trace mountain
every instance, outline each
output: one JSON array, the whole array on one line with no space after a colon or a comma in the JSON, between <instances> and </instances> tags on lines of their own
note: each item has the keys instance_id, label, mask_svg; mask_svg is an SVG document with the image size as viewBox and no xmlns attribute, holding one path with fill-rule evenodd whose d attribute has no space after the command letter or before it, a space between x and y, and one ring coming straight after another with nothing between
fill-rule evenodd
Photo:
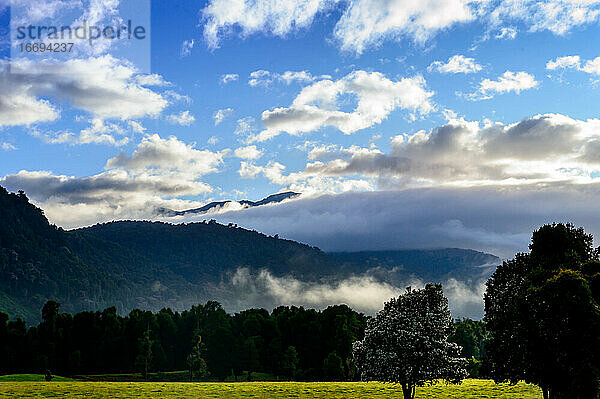
<instances>
[{"instance_id":1,"label":"mountain","mask_svg":"<svg viewBox=\"0 0 600 399\"><path fill-rule=\"evenodd\" d=\"M244 200L238 201L233 201L229 200L225 201L212 202L199 208L180 211L176 211L164 208L158 210L159 215L171 217L176 216L183 216L189 214L204 214L216 211L228 204L237 203L243 208L255 207L274 203L278 203L284 200L296 197L300 195L299 193L291 192L283 192L281 193L273 194L261 200L257 201Z\"/></svg>"},{"instance_id":2,"label":"mountain","mask_svg":"<svg viewBox=\"0 0 600 399\"><path fill-rule=\"evenodd\" d=\"M33 322L38 321L42 304L51 299L59 301L66 312L102 309L113 305L123 314L134 308L155 310L165 307L180 309L209 300L219 300L231 310L245 309L250 306L271 306L294 300L286 294L291 290L302 293L312 287L334 287L346 279L364 276L401 287L407 281L445 281L449 278L479 279L499 264L499 258L475 251L458 249L340 253L327 254L315 247L244 229L232 224L225 226L213 221L175 225L161 222L126 221L106 223L67 232L50 224L41 210L30 203L25 193L11 194L0 186L0 310Z\"/></svg>"},{"instance_id":3,"label":"mountain","mask_svg":"<svg viewBox=\"0 0 600 399\"><path fill-rule=\"evenodd\" d=\"M254 269L267 268L278 274L308 275L319 270L333 267L334 263L319 249L236 227L232 225L226 226L212 222L175 225L160 223L126 221L103 224L67 232L50 224L40 209L31 204L24 193L12 194L0 186L0 310L32 320L38 318L39 310L48 299L55 299L62 303L62 309L69 312L107 307L115 305L119 311L126 312L135 307L154 309L165 307L182 308L210 299L211 291L239 267Z\"/></svg>"}]
</instances>

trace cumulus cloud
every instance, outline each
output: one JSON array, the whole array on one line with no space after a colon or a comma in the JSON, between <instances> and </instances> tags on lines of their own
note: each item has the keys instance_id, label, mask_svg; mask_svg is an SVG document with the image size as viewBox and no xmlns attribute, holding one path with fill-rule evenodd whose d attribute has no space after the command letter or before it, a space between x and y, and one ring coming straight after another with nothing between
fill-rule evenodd
<instances>
[{"instance_id":1,"label":"cumulus cloud","mask_svg":"<svg viewBox=\"0 0 600 399\"><path fill-rule=\"evenodd\" d=\"M434 92L426 91L426 83L422 76L417 76L394 81L377 72L356 71L336 81L325 79L303 88L290 107L282 107L264 111L261 118L265 129L258 134L250 137L250 141L265 141L278 135L283 132L293 135L309 132L332 125L347 135L380 123L393 111L399 108L411 111L412 113L427 114L435 108L430 99ZM342 95L354 95L357 99L356 108L351 112L340 111L338 101Z\"/></svg>"},{"instance_id":2,"label":"cumulus cloud","mask_svg":"<svg viewBox=\"0 0 600 399\"><path fill-rule=\"evenodd\" d=\"M104 56L84 59L71 59L63 62L43 61L36 62L22 59L10 62L10 73L6 72L8 67L8 62L1 63L5 70L0 77L0 90L4 94L0 100L0 126L25 125L53 121L59 117L58 107L50 101L70 104L72 107L86 111L97 118L105 119L114 118L123 120L158 115L167 105L167 100L157 93L143 86L144 79L148 80L148 76L138 81L136 69L130 64L110 56Z\"/></svg>"},{"instance_id":3,"label":"cumulus cloud","mask_svg":"<svg viewBox=\"0 0 600 399\"><path fill-rule=\"evenodd\" d=\"M255 145L251 145L251 146L242 147L238 148L234 151L234 155L239 158L249 160L255 160L261 158L264 152L263 150L259 150Z\"/></svg>"},{"instance_id":4,"label":"cumulus cloud","mask_svg":"<svg viewBox=\"0 0 600 399\"><path fill-rule=\"evenodd\" d=\"M532 74L525 72L515 72L507 71L496 79L498 80L492 80L488 78L482 80L477 91L469 95L470 98L476 100L483 100L492 98L497 94L503 94L511 92L520 93L521 91L533 88L539 85L539 83Z\"/></svg>"},{"instance_id":5,"label":"cumulus cloud","mask_svg":"<svg viewBox=\"0 0 600 399\"><path fill-rule=\"evenodd\" d=\"M557 57L556 59L548 61L546 65L546 69L551 70L562 69L573 68L578 69L580 68L581 60L579 56L564 56L562 57Z\"/></svg>"},{"instance_id":6,"label":"cumulus cloud","mask_svg":"<svg viewBox=\"0 0 600 399\"><path fill-rule=\"evenodd\" d=\"M264 70L258 70L250 73L248 83L251 87L262 86L266 87L275 82L281 82L288 85L294 82L304 83L308 83L323 79L331 79L330 75L313 76L309 71L286 71L283 73L277 73Z\"/></svg>"},{"instance_id":7,"label":"cumulus cloud","mask_svg":"<svg viewBox=\"0 0 600 399\"><path fill-rule=\"evenodd\" d=\"M132 171L140 171L164 173L168 171L194 178L217 171L217 166L222 163L222 158L228 151L214 152L195 149L193 145L184 144L174 136L165 139L156 134L145 137L130 157L124 152L119 153L116 157L109 159L106 164L106 169L120 168Z\"/></svg>"},{"instance_id":8,"label":"cumulus cloud","mask_svg":"<svg viewBox=\"0 0 600 399\"><path fill-rule=\"evenodd\" d=\"M242 161L238 172L241 177L247 179L255 179L260 173L271 182L283 186L292 191L311 194L328 192L329 193L374 190L373 183L363 178L348 178L315 173L308 173L304 171L284 174L286 166L278 162L270 161L266 166L259 166L249 162Z\"/></svg>"},{"instance_id":9,"label":"cumulus cloud","mask_svg":"<svg viewBox=\"0 0 600 399\"><path fill-rule=\"evenodd\" d=\"M479 72L483 67L477 63L474 58L469 58L462 55L455 55L450 57L446 63L440 61L436 61L431 64L428 68L429 71L435 71L446 74L451 73L453 74L462 73L466 74Z\"/></svg>"},{"instance_id":10,"label":"cumulus cloud","mask_svg":"<svg viewBox=\"0 0 600 399\"><path fill-rule=\"evenodd\" d=\"M223 120L232 114L234 110L231 108L227 108L223 109L220 109L215 112L213 116L215 126L219 125Z\"/></svg>"},{"instance_id":11,"label":"cumulus cloud","mask_svg":"<svg viewBox=\"0 0 600 399\"><path fill-rule=\"evenodd\" d=\"M197 201L192 201L180 198L187 196L195 196L211 192L213 187L199 179L204 175L217 172L227 151L214 152L196 149L193 145L185 144L174 137L162 138L156 134L144 138L131 155L122 152L107 161L104 171L91 176L78 177L55 174L49 171L23 171L0 178L0 184L11 190L25 190L33 201L44 209L49 218L65 227L75 227L109 220L134 218L147 219L155 216L157 208L184 209L202 205Z\"/></svg>"},{"instance_id":12,"label":"cumulus cloud","mask_svg":"<svg viewBox=\"0 0 600 399\"><path fill-rule=\"evenodd\" d=\"M578 184L588 184L594 182L594 175L600 171L600 158L596 155L600 145L600 119L578 120L559 114L546 114L533 116L511 124L466 121L460 118L451 118L446 124L428 131L420 131L412 135L402 134L392 138L390 152L385 153L373 145L369 147L329 145L306 145L308 162L303 169L285 174L286 167L278 162L272 161L262 166L243 162L239 172L243 178L254 178L260 174L273 183L311 192L383 189L426 186L477 186L494 185L515 186L533 183L539 184L566 181Z\"/></svg>"},{"instance_id":13,"label":"cumulus cloud","mask_svg":"<svg viewBox=\"0 0 600 399\"><path fill-rule=\"evenodd\" d=\"M167 121L172 124L176 124L182 126L189 126L195 121L195 117L191 114L189 110L185 110L187 111L182 111L178 114L172 114L167 116Z\"/></svg>"}]
</instances>

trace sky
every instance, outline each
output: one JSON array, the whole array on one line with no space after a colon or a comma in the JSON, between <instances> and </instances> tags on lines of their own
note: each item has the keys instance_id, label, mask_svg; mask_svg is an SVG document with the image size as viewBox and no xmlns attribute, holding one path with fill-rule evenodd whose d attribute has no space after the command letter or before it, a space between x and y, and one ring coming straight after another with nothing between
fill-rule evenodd
<instances>
[{"instance_id":1,"label":"sky","mask_svg":"<svg viewBox=\"0 0 600 399\"><path fill-rule=\"evenodd\" d=\"M212 218L332 250L462 247L488 251L505 258L526 249L532 230L546 222L570 221L600 235L599 197L600 157L599 87L600 83L600 1L456 0L211 0L205 1L87 0L0 1L0 184L11 191L24 190L54 223L67 229L120 219L164 220L176 223ZM129 20L144 28L145 40L82 41L69 53L26 54L15 36L17 26L116 25ZM166 218L159 213L162 208L185 210L218 200L257 200L288 189L303 195L280 204L244 210L234 204L213 215Z\"/></svg>"}]
</instances>

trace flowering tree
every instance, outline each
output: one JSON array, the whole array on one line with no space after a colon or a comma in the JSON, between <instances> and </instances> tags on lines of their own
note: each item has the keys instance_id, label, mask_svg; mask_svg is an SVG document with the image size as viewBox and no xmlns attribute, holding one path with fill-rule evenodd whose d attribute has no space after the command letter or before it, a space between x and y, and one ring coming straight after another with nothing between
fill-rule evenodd
<instances>
[{"instance_id":1,"label":"flowering tree","mask_svg":"<svg viewBox=\"0 0 600 399\"><path fill-rule=\"evenodd\" d=\"M401 383L405 399L414 399L415 388L433 380L442 379L452 383L458 383L467 376L465 359L459 358L460 346L447 341L452 329L452 320L448 307L448 302L444 295L441 284L427 284L424 289L416 290L407 289L406 293L397 298L392 298L376 316L368 322L363 341L356 341L353 346L353 354L359 374L363 380L373 380Z\"/></svg>"}]
</instances>

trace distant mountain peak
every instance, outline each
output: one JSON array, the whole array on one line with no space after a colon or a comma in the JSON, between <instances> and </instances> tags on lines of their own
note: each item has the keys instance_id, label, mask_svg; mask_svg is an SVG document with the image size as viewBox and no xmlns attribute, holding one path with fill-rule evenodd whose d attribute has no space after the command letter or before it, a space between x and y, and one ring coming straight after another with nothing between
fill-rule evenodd
<instances>
[{"instance_id":1,"label":"distant mountain peak","mask_svg":"<svg viewBox=\"0 0 600 399\"><path fill-rule=\"evenodd\" d=\"M245 199L239 201L229 200L212 202L201 207L187 210L177 211L165 208L161 208L157 209L157 213L161 216L173 217L176 216L182 216L190 214L207 214L215 212L227 205L235 203L239 204L243 209L281 202L288 199L295 198L301 194L291 191L287 191L270 195L258 201L253 201Z\"/></svg>"}]
</instances>

